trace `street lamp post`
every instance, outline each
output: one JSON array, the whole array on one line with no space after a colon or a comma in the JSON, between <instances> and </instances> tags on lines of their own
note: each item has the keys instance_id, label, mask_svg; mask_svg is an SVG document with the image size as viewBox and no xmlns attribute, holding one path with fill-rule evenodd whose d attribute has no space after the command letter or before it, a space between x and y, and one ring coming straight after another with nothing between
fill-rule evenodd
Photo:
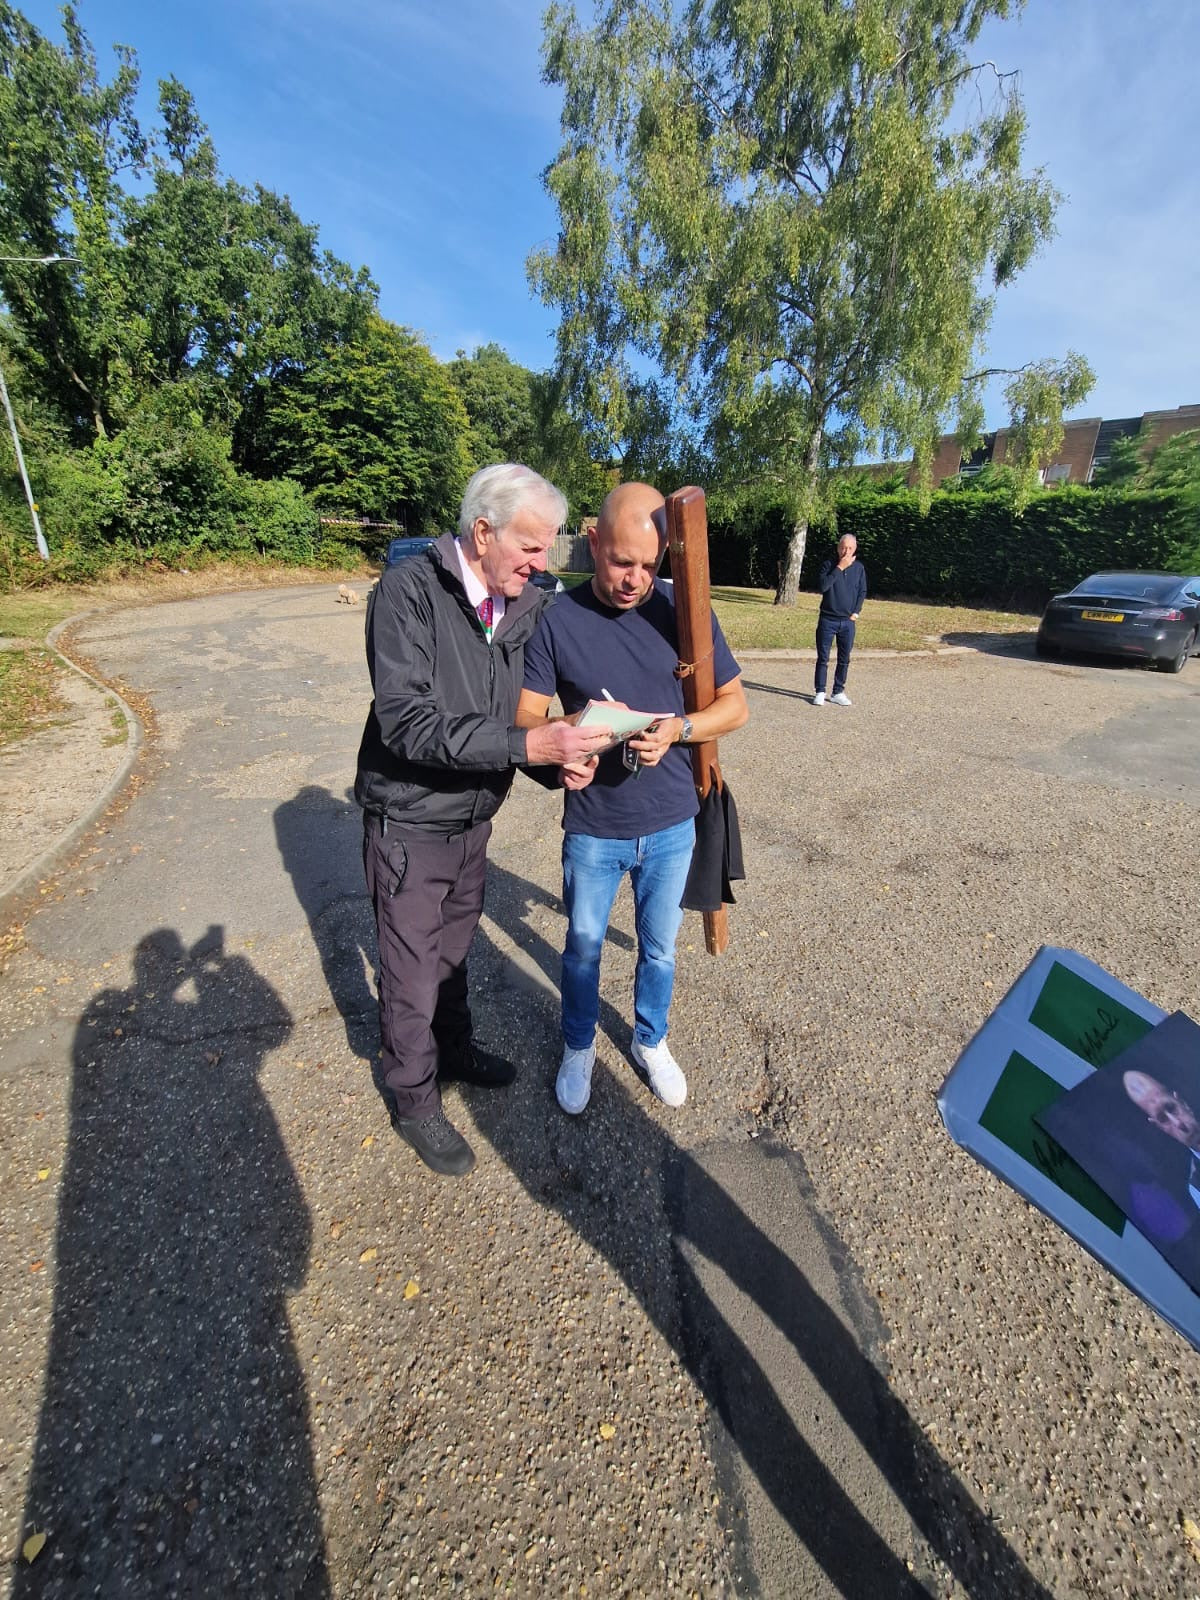
<instances>
[{"instance_id":1,"label":"street lamp post","mask_svg":"<svg viewBox=\"0 0 1200 1600\"><path fill-rule=\"evenodd\" d=\"M2 367L0 365L0 395L10 428L17 462L34 530L38 551L45 561L49 560L48 546L41 527L38 509L30 482L19 437L18 430ZM19 264L33 264L46 266L63 262L79 262L79 258L55 254L39 257L16 257L0 256L0 262Z\"/></svg>"},{"instance_id":2,"label":"street lamp post","mask_svg":"<svg viewBox=\"0 0 1200 1600\"><path fill-rule=\"evenodd\" d=\"M49 561L49 550L41 527L37 505L33 494L24 459L15 418L3 372L0 365L0 395L10 428L17 462L32 520L38 551L45 561Z\"/></svg>"}]
</instances>

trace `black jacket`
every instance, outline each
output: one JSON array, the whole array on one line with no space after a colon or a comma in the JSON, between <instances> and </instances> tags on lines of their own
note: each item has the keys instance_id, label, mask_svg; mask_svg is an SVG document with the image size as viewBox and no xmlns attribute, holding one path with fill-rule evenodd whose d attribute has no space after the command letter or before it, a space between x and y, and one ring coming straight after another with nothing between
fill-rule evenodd
<instances>
[{"instance_id":1,"label":"black jacket","mask_svg":"<svg viewBox=\"0 0 1200 1600\"><path fill-rule=\"evenodd\" d=\"M453 534L447 533L426 553L386 568L368 603L365 647L374 695L358 754L355 798L363 810L381 815L404 830L450 836L495 815L510 789L514 767L525 762L526 734L512 725L523 676L523 650L551 596L529 584L518 598L506 601L505 613L489 645L463 588Z\"/></svg>"}]
</instances>

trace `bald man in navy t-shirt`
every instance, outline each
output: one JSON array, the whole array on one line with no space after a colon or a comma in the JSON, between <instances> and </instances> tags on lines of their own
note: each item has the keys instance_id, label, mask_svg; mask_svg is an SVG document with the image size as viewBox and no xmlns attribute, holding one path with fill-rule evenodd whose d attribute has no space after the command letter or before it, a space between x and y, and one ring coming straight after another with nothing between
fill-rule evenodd
<instances>
[{"instance_id":1,"label":"bald man in navy t-shirt","mask_svg":"<svg viewBox=\"0 0 1200 1600\"><path fill-rule=\"evenodd\" d=\"M526 650L524 684L517 710L517 726L534 727L546 717L556 694L568 716L601 699L657 715L653 725L626 742L638 761L632 770L618 745L584 766L564 769L564 899L568 922L561 981L564 1051L555 1086L559 1103L569 1114L580 1114L590 1098L599 1005L600 958L612 905L623 877L628 873L634 897L638 943L631 1053L658 1098L672 1107L684 1103L687 1082L666 1041L683 892L692 858L698 804L687 745L714 739L743 725L749 715L740 675L714 615L712 620L715 699L691 718L684 713L673 588L656 577L666 544L665 501L646 483L620 485L606 499L590 541L596 569L590 582L568 591L548 608Z\"/></svg>"}]
</instances>

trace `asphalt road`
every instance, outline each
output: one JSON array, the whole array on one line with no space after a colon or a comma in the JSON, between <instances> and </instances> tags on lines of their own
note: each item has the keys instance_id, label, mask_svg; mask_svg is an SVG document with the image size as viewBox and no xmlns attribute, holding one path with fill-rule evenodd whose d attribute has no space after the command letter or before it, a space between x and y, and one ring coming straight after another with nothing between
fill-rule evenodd
<instances>
[{"instance_id":1,"label":"asphalt road","mask_svg":"<svg viewBox=\"0 0 1200 1600\"><path fill-rule=\"evenodd\" d=\"M434 1179L395 1141L372 1085L371 919L361 890L358 814L346 795L367 696L360 611L338 606L331 587L219 597L90 618L74 647L154 719L133 790L41 896L0 989L4 1085L2 1515L15 1595L768 1595L1170 1596L1200 1592L1183 1518L1200 1518L1193 1351L1074 1245L945 1139L932 1098L963 1045L1042 942L1076 947L1161 1005L1200 1013L1200 966L1189 934L1200 784L1200 662L1175 679L1132 670L1039 663L1017 651L854 662L851 711L810 706L805 662L746 661L753 721L722 752L748 851L729 955L707 958L697 917L686 923L671 1041L692 1089L679 1113L650 1100L627 1063L633 930L623 898L609 936L596 1093L577 1122L555 1108L558 819L555 800L521 779L497 826L472 982L480 1038L522 1063L512 1092L452 1091L447 1103L482 1158L464 1183ZM33 1531L48 1535L32 1564L19 1553Z\"/></svg>"}]
</instances>

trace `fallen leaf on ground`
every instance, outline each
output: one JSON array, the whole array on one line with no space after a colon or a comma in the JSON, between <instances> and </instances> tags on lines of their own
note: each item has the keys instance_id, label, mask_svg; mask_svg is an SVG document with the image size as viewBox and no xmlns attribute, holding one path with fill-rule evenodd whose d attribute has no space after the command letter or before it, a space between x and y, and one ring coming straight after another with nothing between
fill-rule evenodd
<instances>
[{"instance_id":1,"label":"fallen leaf on ground","mask_svg":"<svg viewBox=\"0 0 1200 1600\"><path fill-rule=\"evenodd\" d=\"M409 1300L419 1295L420 1291L418 1283L413 1279L409 1279L406 1284L403 1293L405 1300Z\"/></svg>"},{"instance_id":2,"label":"fallen leaf on ground","mask_svg":"<svg viewBox=\"0 0 1200 1600\"><path fill-rule=\"evenodd\" d=\"M45 1181L49 1177L51 1168L47 1168L39 1169L36 1174L38 1182Z\"/></svg>"},{"instance_id":3,"label":"fallen leaf on ground","mask_svg":"<svg viewBox=\"0 0 1200 1600\"><path fill-rule=\"evenodd\" d=\"M360 1253L359 1261L363 1263L369 1262L375 1260L377 1256L377 1247L369 1247Z\"/></svg>"},{"instance_id":4,"label":"fallen leaf on ground","mask_svg":"<svg viewBox=\"0 0 1200 1600\"><path fill-rule=\"evenodd\" d=\"M372 1135L367 1135L361 1140L361 1148L370 1148L375 1143L375 1137Z\"/></svg>"},{"instance_id":5,"label":"fallen leaf on ground","mask_svg":"<svg viewBox=\"0 0 1200 1600\"><path fill-rule=\"evenodd\" d=\"M599 1433L601 1438L605 1440L610 1440L614 1438L616 1433L616 1427L610 1423L600 1424Z\"/></svg>"},{"instance_id":6,"label":"fallen leaf on ground","mask_svg":"<svg viewBox=\"0 0 1200 1600\"><path fill-rule=\"evenodd\" d=\"M47 1536L44 1532L36 1531L26 1539L22 1547L22 1554L27 1563L32 1563L40 1553L46 1542Z\"/></svg>"},{"instance_id":7,"label":"fallen leaf on ground","mask_svg":"<svg viewBox=\"0 0 1200 1600\"><path fill-rule=\"evenodd\" d=\"M1194 1558L1200 1561L1200 1527L1191 1517L1181 1516L1181 1526L1190 1551Z\"/></svg>"}]
</instances>

